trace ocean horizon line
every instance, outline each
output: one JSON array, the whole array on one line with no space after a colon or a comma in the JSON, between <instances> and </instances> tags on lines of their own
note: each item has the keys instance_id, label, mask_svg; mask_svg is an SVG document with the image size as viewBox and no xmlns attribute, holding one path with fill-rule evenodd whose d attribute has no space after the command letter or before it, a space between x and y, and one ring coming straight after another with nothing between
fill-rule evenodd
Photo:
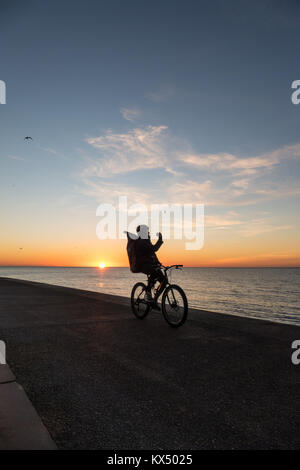
<instances>
[{"instance_id":1,"label":"ocean horizon line","mask_svg":"<svg viewBox=\"0 0 300 470\"><path fill-rule=\"evenodd\" d=\"M99 266L79 266L57 265L4 265L0 264L0 268L72 268L85 269L89 268L94 269L130 269L129 266L106 266L103 268L99 268ZM271 266L213 266L215 265L209 266L195 266L183 265L184 268L207 269L266 269L299 269L300 266L277 266L279 265Z\"/></svg>"}]
</instances>

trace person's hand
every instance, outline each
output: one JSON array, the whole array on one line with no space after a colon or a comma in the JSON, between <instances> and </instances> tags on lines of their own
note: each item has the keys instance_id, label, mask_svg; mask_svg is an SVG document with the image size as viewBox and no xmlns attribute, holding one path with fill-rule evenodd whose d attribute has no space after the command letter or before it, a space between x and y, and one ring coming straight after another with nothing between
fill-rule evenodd
<instances>
[{"instance_id":1,"label":"person's hand","mask_svg":"<svg viewBox=\"0 0 300 470\"><path fill-rule=\"evenodd\" d=\"M160 241L161 239L162 241L162 235L160 231L158 234L157 232L157 235Z\"/></svg>"}]
</instances>

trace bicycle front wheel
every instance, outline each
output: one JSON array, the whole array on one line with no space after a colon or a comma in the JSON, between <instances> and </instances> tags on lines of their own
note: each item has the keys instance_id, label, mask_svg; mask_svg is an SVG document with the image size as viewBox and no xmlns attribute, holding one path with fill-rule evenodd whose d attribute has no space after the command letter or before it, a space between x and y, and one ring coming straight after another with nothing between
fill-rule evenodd
<instances>
[{"instance_id":1,"label":"bicycle front wheel","mask_svg":"<svg viewBox=\"0 0 300 470\"><path fill-rule=\"evenodd\" d=\"M188 312L188 304L186 296L182 288L174 284L167 287L163 294L161 305L162 305L162 312L166 321L170 326L174 327L178 327L184 324L186 320Z\"/></svg>"},{"instance_id":2,"label":"bicycle front wheel","mask_svg":"<svg viewBox=\"0 0 300 470\"><path fill-rule=\"evenodd\" d=\"M146 300L145 299L146 290L146 286L144 283L140 282L134 285L131 294L131 305L132 311L137 318L142 319L149 313L150 307Z\"/></svg>"}]
</instances>

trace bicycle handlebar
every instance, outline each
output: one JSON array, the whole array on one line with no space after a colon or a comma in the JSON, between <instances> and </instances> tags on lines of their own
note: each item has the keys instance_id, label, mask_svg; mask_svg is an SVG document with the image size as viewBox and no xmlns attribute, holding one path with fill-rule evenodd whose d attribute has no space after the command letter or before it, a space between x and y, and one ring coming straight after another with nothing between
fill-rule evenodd
<instances>
[{"instance_id":1,"label":"bicycle handlebar","mask_svg":"<svg viewBox=\"0 0 300 470\"><path fill-rule=\"evenodd\" d=\"M179 265L164 266L162 264L162 268L166 270L166 271L172 268L179 269L183 267L183 265L181 264L177 264Z\"/></svg>"}]
</instances>

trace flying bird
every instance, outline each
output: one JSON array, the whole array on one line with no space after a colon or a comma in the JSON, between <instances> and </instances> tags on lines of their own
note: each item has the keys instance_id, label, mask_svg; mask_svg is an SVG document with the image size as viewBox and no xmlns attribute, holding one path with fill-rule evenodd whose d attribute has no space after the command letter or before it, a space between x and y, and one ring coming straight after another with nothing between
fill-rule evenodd
<instances>
[{"instance_id":1,"label":"flying bird","mask_svg":"<svg viewBox=\"0 0 300 470\"><path fill-rule=\"evenodd\" d=\"M23 139L26 140L33 140L32 137L28 136L27 136Z\"/></svg>"}]
</instances>

